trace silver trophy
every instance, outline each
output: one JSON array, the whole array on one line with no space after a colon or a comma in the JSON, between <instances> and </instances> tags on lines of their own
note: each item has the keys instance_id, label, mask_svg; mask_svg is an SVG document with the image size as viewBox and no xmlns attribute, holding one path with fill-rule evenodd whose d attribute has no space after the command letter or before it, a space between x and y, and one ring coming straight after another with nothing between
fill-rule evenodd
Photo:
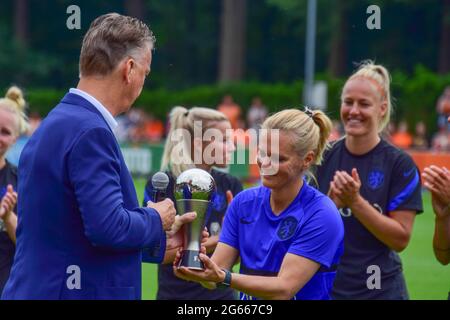
<instances>
[{"instance_id":1,"label":"silver trophy","mask_svg":"<svg viewBox=\"0 0 450 320\"><path fill-rule=\"evenodd\" d=\"M212 176L206 171L199 169L189 169L180 174L176 181L175 190L174 195L175 195L177 211L179 215L195 211L197 215L196 219L190 223L184 225L184 249L178 267L183 266L193 269L202 270L204 269L203 263L200 261L199 256L201 244L202 234L206 222L209 217L212 203L212 198L216 190L215 182Z\"/></svg>"}]
</instances>

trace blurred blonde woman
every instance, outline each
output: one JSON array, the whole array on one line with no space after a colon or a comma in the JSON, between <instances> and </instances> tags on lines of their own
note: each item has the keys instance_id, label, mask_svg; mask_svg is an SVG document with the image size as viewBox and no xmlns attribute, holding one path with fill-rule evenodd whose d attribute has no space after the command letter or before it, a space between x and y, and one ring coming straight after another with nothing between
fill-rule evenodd
<instances>
[{"instance_id":1,"label":"blurred blonde woman","mask_svg":"<svg viewBox=\"0 0 450 320\"><path fill-rule=\"evenodd\" d=\"M169 176L168 197L175 203L173 189L176 178L184 171L191 168L198 168L208 171L216 181L217 192L213 202L213 208L210 218L207 222L207 228L210 234L210 238L205 244L208 253L212 253L216 247L222 227L223 217L231 199L242 190L242 184L238 179L226 173L214 169L214 167L221 168L227 167L230 161L230 157L235 148L230 138L231 124L224 114L214 109L196 107L189 109L182 107L175 107L170 114L170 129L166 142L162 159L161 170L166 172ZM217 300L224 299L229 300L237 298L235 293L232 289L210 291L195 282L189 282L176 278L170 264L161 264L158 270L158 289L157 300ZM152 186L150 176L145 189L144 204L151 200ZM172 262L177 250L166 253L165 261ZM210 134L215 135L214 139L207 138Z\"/></svg>"},{"instance_id":2,"label":"blurred blonde woman","mask_svg":"<svg viewBox=\"0 0 450 320\"><path fill-rule=\"evenodd\" d=\"M438 261L444 265L448 265L450 262L450 170L445 167L440 167L433 165L432 166L425 168L422 175L424 182L424 186L429 189L432 195L432 204L435 215L435 228L433 240L433 250ZM447 120L450 125L450 116Z\"/></svg>"},{"instance_id":3,"label":"blurred blonde woman","mask_svg":"<svg viewBox=\"0 0 450 320\"><path fill-rule=\"evenodd\" d=\"M15 191L17 188L17 168L11 164L6 160L5 156L10 147L15 143L18 137L27 131L28 126L24 111L26 103L23 97L22 91L16 87L11 87L7 92L5 97L0 99L0 195L1 199L0 212L0 295L8 278L13 261L15 251L15 247L17 222L16 210L17 194Z\"/></svg>"},{"instance_id":4,"label":"blurred blonde woman","mask_svg":"<svg viewBox=\"0 0 450 320\"><path fill-rule=\"evenodd\" d=\"M262 186L245 190L235 197L228 208L219 242L211 258L201 254L200 259L205 263L206 271L194 271L184 267L176 268L179 252L174 264L174 271L178 277L199 282L209 288L230 287L240 291L242 300L265 299L304 299L325 300L329 299L337 263L342 252L343 236L343 224L336 207L330 199L306 183L304 176L312 165L320 163L331 129L331 122L326 115L319 111L303 111L293 109L281 111L266 119L262 125L263 132L259 140L258 153L258 162L262 178ZM229 270L240 256L240 273L234 273Z\"/></svg>"},{"instance_id":5,"label":"blurred blonde woman","mask_svg":"<svg viewBox=\"0 0 450 320\"><path fill-rule=\"evenodd\" d=\"M402 270L402 264L398 254L406 248L410 239L416 214L422 212L421 184L418 170L412 159L408 154L387 142L379 136L389 122L392 109L390 89L390 74L386 68L367 61L347 80L342 91L340 114L345 133L345 137L336 142L331 149L325 154L324 161L317 171L319 189L331 197L340 211L345 227L344 253L338 268L332 294L334 299L408 299L408 294Z\"/></svg>"}]
</instances>

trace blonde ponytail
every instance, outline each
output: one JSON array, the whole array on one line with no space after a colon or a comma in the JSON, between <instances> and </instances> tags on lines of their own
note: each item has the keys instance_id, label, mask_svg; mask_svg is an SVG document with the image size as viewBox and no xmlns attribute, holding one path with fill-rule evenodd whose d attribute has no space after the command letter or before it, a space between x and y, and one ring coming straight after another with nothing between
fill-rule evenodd
<instances>
[{"instance_id":1,"label":"blonde ponytail","mask_svg":"<svg viewBox=\"0 0 450 320\"><path fill-rule=\"evenodd\" d=\"M319 128L319 141L317 147L315 164L318 165L322 163L323 158L323 154L329 146L328 141L332 128L332 123L328 116L327 116L321 111L315 110L317 111L313 111L312 119Z\"/></svg>"},{"instance_id":2,"label":"blonde ponytail","mask_svg":"<svg viewBox=\"0 0 450 320\"><path fill-rule=\"evenodd\" d=\"M331 131L332 125L331 120L321 111L312 111L306 108L305 112L297 109L286 109L275 114L266 119L262 126L263 129L277 129L281 131L284 131L292 135L294 143L294 148L298 155L303 157L310 151L314 151L314 164L320 164L322 160L324 152L328 146L327 142Z\"/></svg>"},{"instance_id":3,"label":"blonde ponytail","mask_svg":"<svg viewBox=\"0 0 450 320\"><path fill-rule=\"evenodd\" d=\"M22 90L15 86L11 86L8 90L4 98L0 99L0 109L8 110L8 111L12 112L15 117L17 121L17 137L27 132L29 127L28 120L25 114L26 101L24 99Z\"/></svg>"},{"instance_id":4,"label":"blonde ponytail","mask_svg":"<svg viewBox=\"0 0 450 320\"><path fill-rule=\"evenodd\" d=\"M191 141L189 136L179 130L186 129L188 125L188 109L177 105L170 113L169 120L170 129L165 144L161 165L161 171L170 171L177 177L183 171L193 167L190 153L191 147ZM174 149L177 145L181 147L177 153Z\"/></svg>"},{"instance_id":5,"label":"blonde ponytail","mask_svg":"<svg viewBox=\"0 0 450 320\"><path fill-rule=\"evenodd\" d=\"M23 112L25 108L26 103L23 97L23 95L22 90L15 86L13 86L8 89L8 90L5 97L15 102L18 109Z\"/></svg>"}]
</instances>

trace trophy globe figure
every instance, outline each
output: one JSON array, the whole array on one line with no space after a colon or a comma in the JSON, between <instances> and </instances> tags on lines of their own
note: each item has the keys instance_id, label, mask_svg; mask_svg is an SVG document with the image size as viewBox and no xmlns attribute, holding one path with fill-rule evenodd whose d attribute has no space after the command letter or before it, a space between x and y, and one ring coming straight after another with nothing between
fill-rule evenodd
<instances>
[{"instance_id":1,"label":"trophy globe figure","mask_svg":"<svg viewBox=\"0 0 450 320\"><path fill-rule=\"evenodd\" d=\"M202 232L209 217L212 207L212 203L216 190L216 185L213 177L205 170L195 168L184 171L180 174L176 181L174 193L175 197L177 210L178 214L183 214L195 211L197 215L196 219L184 226L184 249L182 253L182 257L178 266L184 266L191 269L202 270L204 269L203 263L200 261L199 256L201 246Z\"/></svg>"}]
</instances>

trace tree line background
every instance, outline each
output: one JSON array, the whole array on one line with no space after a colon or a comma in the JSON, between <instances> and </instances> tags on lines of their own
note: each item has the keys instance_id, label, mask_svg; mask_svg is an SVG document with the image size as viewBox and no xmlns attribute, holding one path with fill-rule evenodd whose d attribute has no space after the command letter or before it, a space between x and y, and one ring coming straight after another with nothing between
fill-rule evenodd
<instances>
[{"instance_id":1,"label":"tree line background","mask_svg":"<svg viewBox=\"0 0 450 320\"><path fill-rule=\"evenodd\" d=\"M128 0L122 1L2 0L0 4L0 88L5 88L13 83L28 89L30 103L45 113L53 107L64 90L77 84L78 59L82 38L93 19L101 14L114 11L138 17L149 24L157 38L150 79L146 82L143 96L139 102L159 116L164 117L171 103L217 104L222 94L229 92L234 93L243 105L248 104L252 95L261 94L272 110L294 103L300 104L304 63L307 0ZM336 104L342 82L355 68L355 63L365 59L373 59L389 68L394 74L394 89L398 92L397 117L404 116L413 122L423 116L432 127L435 101L446 85L450 84L450 0L318 0L316 51L316 70L318 79L326 79L330 86L329 101L331 112L336 112ZM367 30L367 7L373 3L381 7L381 30ZM67 6L77 4L81 10L81 30L67 30ZM411 112L411 108L417 108L418 112Z\"/></svg>"}]
</instances>

